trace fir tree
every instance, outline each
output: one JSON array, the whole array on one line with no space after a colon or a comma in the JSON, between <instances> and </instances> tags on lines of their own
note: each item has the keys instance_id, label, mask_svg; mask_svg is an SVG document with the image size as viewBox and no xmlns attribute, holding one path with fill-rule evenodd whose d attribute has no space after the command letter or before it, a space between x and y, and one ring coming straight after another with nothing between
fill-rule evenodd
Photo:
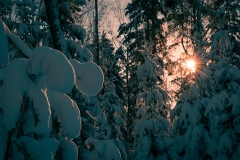
<instances>
[{"instance_id":1,"label":"fir tree","mask_svg":"<svg viewBox=\"0 0 240 160\"><path fill-rule=\"evenodd\" d=\"M155 157L156 158L163 158L168 159L167 150L169 146L170 142L167 132L169 126L169 122L167 119L168 111L168 107L164 104L168 99L167 93L159 87L162 83L156 78L163 74L161 67L154 62L155 61L150 58L150 54L143 53L145 60L144 64L138 68L137 72L137 76L139 84L139 88L140 92L137 96L136 102L137 114L136 112L137 118L133 130L134 143L133 145L135 149L136 153L135 159L147 159Z\"/></svg>"}]
</instances>

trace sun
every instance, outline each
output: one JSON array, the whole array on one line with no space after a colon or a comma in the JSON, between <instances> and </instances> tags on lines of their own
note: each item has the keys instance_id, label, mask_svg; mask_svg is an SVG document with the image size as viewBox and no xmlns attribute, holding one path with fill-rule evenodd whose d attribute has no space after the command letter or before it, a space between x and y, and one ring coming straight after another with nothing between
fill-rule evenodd
<instances>
[{"instance_id":1,"label":"sun","mask_svg":"<svg viewBox=\"0 0 240 160\"><path fill-rule=\"evenodd\" d=\"M195 67L196 64L194 60L193 59L190 59L186 60L186 65L187 69L191 72L195 72L195 69L196 65Z\"/></svg>"},{"instance_id":2,"label":"sun","mask_svg":"<svg viewBox=\"0 0 240 160\"><path fill-rule=\"evenodd\" d=\"M196 82L199 82L206 79L208 76L210 71L207 68L207 63L209 60L206 56L206 54L203 54L199 52L195 52L197 53L191 54L186 56L181 59L181 73L180 73L182 77L188 76L189 77L193 80L194 80L194 84Z\"/></svg>"}]
</instances>

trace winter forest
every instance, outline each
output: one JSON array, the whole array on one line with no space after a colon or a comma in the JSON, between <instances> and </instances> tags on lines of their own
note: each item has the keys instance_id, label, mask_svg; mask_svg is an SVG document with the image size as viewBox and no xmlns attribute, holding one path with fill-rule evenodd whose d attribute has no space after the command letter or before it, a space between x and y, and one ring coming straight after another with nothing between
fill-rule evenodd
<instances>
[{"instance_id":1,"label":"winter forest","mask_svg":"<svg viewBox=\"0 0 240 160\"><path fill-rule=\"evenodd\" d=\"M180 160L240 160L240 0L235 0L0 0L0 160Z\"/></svg>"}]
</instances>

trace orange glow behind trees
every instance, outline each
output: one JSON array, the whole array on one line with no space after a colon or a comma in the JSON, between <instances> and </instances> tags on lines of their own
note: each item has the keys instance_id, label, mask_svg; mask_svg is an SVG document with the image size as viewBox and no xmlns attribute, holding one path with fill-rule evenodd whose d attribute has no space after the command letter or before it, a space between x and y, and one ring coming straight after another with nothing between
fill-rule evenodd
<instances>
[{"instance_id":1,"label":"orange glow behind trees","mask_svg":"<svg viewBox=\"0 0 240 160\"><path fill-rule=\"evenodd\" d=\"M195 72L195 61L193 59L190 59L186 60L186 65L187 69L191 72Z\"/></svg>"}]
</instances>

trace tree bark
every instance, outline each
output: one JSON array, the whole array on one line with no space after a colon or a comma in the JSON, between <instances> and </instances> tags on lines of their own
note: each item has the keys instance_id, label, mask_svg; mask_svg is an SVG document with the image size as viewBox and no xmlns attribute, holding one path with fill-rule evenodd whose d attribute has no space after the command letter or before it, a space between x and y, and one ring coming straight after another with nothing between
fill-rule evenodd
<instances>
[{"instance_id":1,"label":"tree bark","mask_svg":"<svg viewBox=\"0 0 240 160\"><path fill-rule=\"evenodd\" d=\"M96 59L95 57L97 65L99 65L99 42L98 27L98 2L99 1L95 0L95 36L96 50Z\"/></svg>"},{"instance_id":2,"label":"tree bark","mask_svg":"<svg viewBox=\"0 0 240 160\"><path fill-rule=\"evenodd\" d=\"M11 140L11 131L8 132L8 137L6 151L4 160L8 160L10 156L10 152Z\"/></svg>"},{"instance_id":3,"label":"tree bark","mask_svg":"<svg viewBox=\"0 0 240 160\"><path fill-rule=\"evenodd\" d=\"M58 17L58 12L56 4L56 0L44 0L45 4L46 10L47 15L50 27L50 30L52 37L54 48L62 52L67 58L71 58L69 53L67 49L67 45L64 39L64 35L61 29L60 25L60 21Z\"/></svg>"},{"instance_id":4,"label":"tree bark","mask_svg":"<svg viewBox=\"0 0 240 160\"><path fill-rule=\"evenodd\" d=\"M152 8L151 6L152 10L152 18L151 16L152 22L152 31L151 38L153 47L152 50L152 54L155 54L156 52L156 1L154 0L152 0Z\"/></svg>"}]
</instances>

